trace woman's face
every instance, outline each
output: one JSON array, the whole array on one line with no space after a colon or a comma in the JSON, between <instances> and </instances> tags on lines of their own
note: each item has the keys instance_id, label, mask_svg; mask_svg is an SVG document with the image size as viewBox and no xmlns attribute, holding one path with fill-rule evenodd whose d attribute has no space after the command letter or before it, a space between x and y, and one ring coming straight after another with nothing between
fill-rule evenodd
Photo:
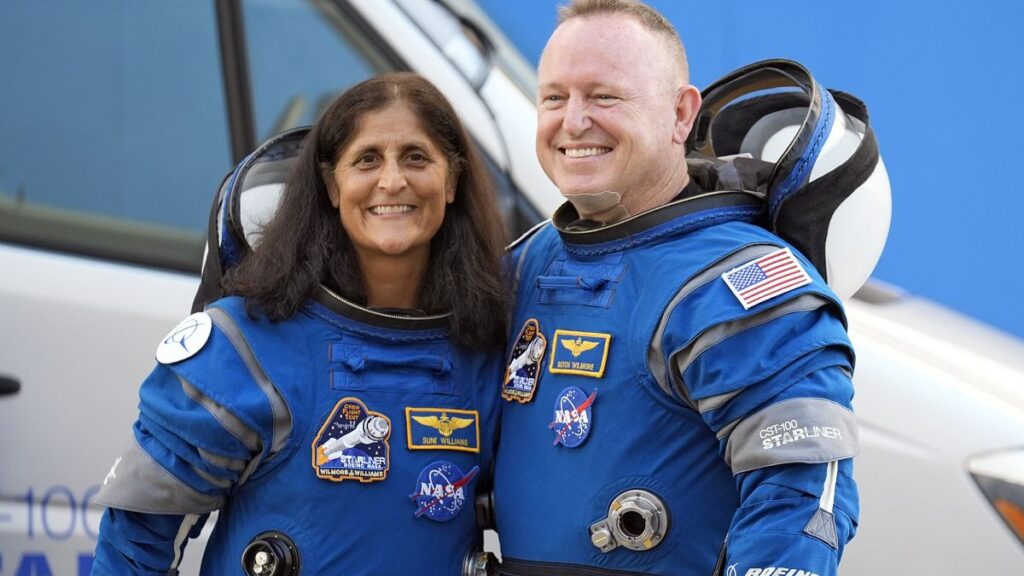
<instances>
[{"instance_id":1,"label":"woman's face","mask_svg":"<svg viewBox=\"0 0 1024 576\"><path fill-rule=\"evenodd\" d=\"M382 257L407 257L429 259L429 243L442 224L447 204L454 200L454 183L450 182L448 162L441 150L421 127L419 119L404 102L396 102L383 109L366 114L358 124L357 133L341 154L332 173L333 182L328 182L332 203L339 211L341 222L352 241L361 262L366 263Z\"/></svg>"}]
</instances>

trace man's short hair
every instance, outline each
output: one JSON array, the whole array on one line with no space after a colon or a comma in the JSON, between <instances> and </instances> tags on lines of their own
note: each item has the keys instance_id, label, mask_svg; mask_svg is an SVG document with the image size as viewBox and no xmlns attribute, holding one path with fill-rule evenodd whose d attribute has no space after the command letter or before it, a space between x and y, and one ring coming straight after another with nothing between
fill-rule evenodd
<instances>
[{"instance_id":1,"label":"man's short hair","mask_svg":"<svg viewBox=\"0 0 1024 576\"><path fill-rule=\"evenodd\" d=\"M566 4L558 7L558 25L574 18L606 14L627 16L638 22L646 29L658 35L676 55L675 58L679 63L683 81L689 84L689 72L687 56L682 40L673 24L658 11L644 3L634 0L571 0Z\"/></svg>"}]
</instances>

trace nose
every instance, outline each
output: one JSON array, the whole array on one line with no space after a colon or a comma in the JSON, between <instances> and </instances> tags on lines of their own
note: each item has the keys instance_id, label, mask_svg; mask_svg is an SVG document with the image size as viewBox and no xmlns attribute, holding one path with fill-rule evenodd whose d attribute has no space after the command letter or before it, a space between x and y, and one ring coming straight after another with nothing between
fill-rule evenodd
<instances>
[{"instance_id":1,"label":"nose","mask_svg":"<svg viewBox=\"0 0 1024 576\"><path fill-rule=\"evenodd\" d=\"M397 159L386 159L381 167L377 185L380 190L387 192L398 192L406 185L406 179Z\"/></svg>"},{"instance_id":2,"label":"nose","mask_svg":"<svg viewBox=\"0 0 1024 576\"><path fill-rule=\"evenodd\" d=\"M587 130L591 125L588 104L585 99L577 96L570 96L566 102L565 111L563 119L563 129L571 136L578 136Z\"/></svg>"}]
</instances>

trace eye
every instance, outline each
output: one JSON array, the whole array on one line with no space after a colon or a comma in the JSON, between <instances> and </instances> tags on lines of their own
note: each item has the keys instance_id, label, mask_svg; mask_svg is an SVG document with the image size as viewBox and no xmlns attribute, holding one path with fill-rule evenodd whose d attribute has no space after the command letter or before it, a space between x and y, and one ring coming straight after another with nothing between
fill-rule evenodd
<instances>
[{"instance_id":1,"label":"eye","mask_svg":"<svg viewBox=\"0 0 1024 576\"><path fill-rule=\"evenodd\" d=\"M413 165L420 166L426 165L431 162L431 158L425 153L421 151L415 150L409 152L406 156L406 161Z\"/></svg>"},{"instance_id":2,"label":"eye","mask_svg":"<svg viewBox=\"0 0 1024 576\"><path fill-rule=\"evenodd\" d=\"M597 94L593 97L598 103L603 104L608 104L616 102L620 99L614 95L608 94Z\"/></svg>"},{"instance_id":3,"label":"eye","mask_svg":"<svg viewBox=\"0 0 1024 576\"><path fill-rule=\"evenodd\" d=\"M355 167L366 168L371 167L377 164L378 160L378 156L374 153L370 152L364 152L356 157L354 163Z\"/></svg>"},{"instance_id":4,"label":"eye","mask_svg":"<svg viewBox=\"0 0 1024 576\"><path fill-rule=\"evenodd\" d=\"M565 99L563 95L557 94L548 94L541 97L541 104L546 107L556 107L560 105Z\"/></svg>"}]
</instances>

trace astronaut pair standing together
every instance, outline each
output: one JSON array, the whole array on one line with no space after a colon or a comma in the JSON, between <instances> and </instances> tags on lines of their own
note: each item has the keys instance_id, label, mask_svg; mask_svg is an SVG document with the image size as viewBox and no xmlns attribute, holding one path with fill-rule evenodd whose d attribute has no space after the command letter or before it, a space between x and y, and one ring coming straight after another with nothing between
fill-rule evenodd
<instances>
[{"instance_id":1,"label":"astronaut pair standing together","mask_svg":"<svg viewBox=\"0 0 1024 576\"><path fill-rule=\"evenodd\" d=\"M851 462L858 449L851 377L854 361L841 300L829 285L849 296L869 275L887 232L887 213L845 213L846 222L831 218L850 198L885 197L888 187L863 106L849 95L827 92L797 63L773 60L742 68L703 92L690 85L685 52L673 26L648 6L627 0L580 0L567 5L539 63L537 155L544 170L569 202L513 245L505 260L515 296L506 353L466 340L465 302L432 300L436 270L462 223L468 237L494 225L493 199L472 207L461 204L480 191L464 182L478 163L460 126L453 137L422 112L421 84L388 86L386 108L341 96L354 120L332 141L329 111L309 135L281 136L237 168L222 202L245 192L246 178L290 152L300 166L288 183L281 207L287 207L304 173L345 244L350 242L363 278L351 288L332 254L298 306L274 323L251 308L244 289L201 312L210 330L185 357L160 364L144 385L135 444L97 500L107 504L94 573L116 572L120 565L173 571L187 539L214 509L221 515L204 558L204 573L499 574L514 576L767 574L832 575L857 526L858 503ZM828 237L866 230L860 262L836 262ZM420 279L410 298L381 298L396 269ZM480 529L492 521L502 543L500 566L479 551ZM789 434L789 441L763 443L765 430ZM271 225L255 255L276 239Z\"/></svg>"}]
</instances>

